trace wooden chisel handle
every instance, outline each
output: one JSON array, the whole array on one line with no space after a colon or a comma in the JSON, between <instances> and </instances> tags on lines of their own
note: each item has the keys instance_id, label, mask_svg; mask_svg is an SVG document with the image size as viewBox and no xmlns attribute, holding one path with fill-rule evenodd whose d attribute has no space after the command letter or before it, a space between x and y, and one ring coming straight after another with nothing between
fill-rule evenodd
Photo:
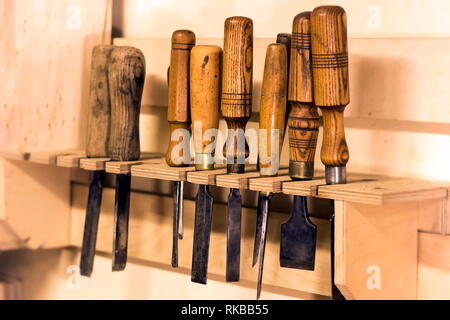
<instances>
[{"instance_id":1,"label":"wooden chisel handle","mask_svg":"<svg viewBox=\"0 0 450 320\"><path fill-rule=\"evenodd\" d=\"M108 78L111 100L111 124L109 144L108 143L109 156L112 160L119 161L131 161L139 159L140 153L139 128L139 119L141 99L145 77L145 59L141 51L137 48L124 46L115 48L111 53L110 62L108 69Z\"/></svg>"},{"instance_id":2,"label":"wooden chisel handle","mask_svg":"<svg viewBox=\"0 0 450 320\"><path fill-rule=\"evenodd\" d=\"M227 123L228 129L227 141L224 147L224 152L227 159L227 169L229 173L240 173L244 172L245 168L242 160L249 156L248 146L246 142L244 133L246 125L251 115L252 97L253 46L253 23L251 19L244 17L231 17L226 19L225 23L224 40L224 49L221 106L221 112Z\"/></svg>"},{"instance_id":3,"label":"wooden chisel handle","mask_svg":"<svg viewBox=\"0 0 450 320\"><path fill-rule=\"evenodd\" d=\"M169 143L166 155L166 161L169 166L184 166L189 165L190 161L189 142L189 136L182 136L182 132L190 132L191 121L190 117L189 96L189 80L190 54L196 40L195 35L192 31L186 30L177 30L172 35L172 40L169 73L168 100L168 110L167 119L169 123L170 136ZM180 142L184 142L183 148L175 148ZM172 135L179 138L172 140Z\"/></svg>"},{"instance_id":4,"label":"wooden chisel handle","mask_svg":"<svg viewBox=\"0 0 450 320\"><path fill-rule=\"evenodd\" d=\"M86 153L87 157L108 157L108 144L109 136L111 111L110 98L108 79L108 65L111 53L114 47L105 45L98 45L93 48L91 63L90 88L90 93L88 109L87 131L86 142Z\"/></svg>"},{"instance_id":5,"label":"wooden chisel handle","mask_svg":"<svg viewBox=\"0 0 450 320\"><path fill-rule=\"evenodd\" d=\"M190 62L190 101L192 125L193 138L195 153L195 165L197 170L208 170L214 168L214 159L215 147L219 122L220 85L221 79L222 57L222 49L217 46L199 45L192 48Z\"/></svg>"},{"instance_id":6,"label":"wooden chisel handle","mask_svg":"<svg viewBox=\"0 0 450 320\"><path fill-rule=\"evenodd\" d=\"M280 155L283 141L285 122L287 81L287 54L285 45L281 44L270 44L267 49L265 61L260 108L259 139L259 152L260 172L262 176L273 176L277 174L279 166Z\"/></svg>"},{"instance_id":7,"label":"wooden chisel handle","mask_svg":"<svg viewBox=\"0 0 450 320\"><path fill-rule=\"evenodd\" d=\"M314 84L314 96L315 104L320 107L323 115L324 134L321 155L321 159L326 168L327 183L345 183L345 166L349 159L349 152L345 138L343 116L344 109L349 102L348 52L347 43L347 31L346 14L343 8L336 6L322 6L315 9L312 14L312 61Z\"/></svg>"},{"instance_id":8,"label":"wooden chisel handle","mask_svg":"<svg viewBox=\"0 0 450 320\"><path fill-rule=\"evenodd\" d=\"M289 87L289 100L291 103L291 110L288 117L290 154L289 175L294 179L312 179L314 175L314 160L315 152L319 130L319 115L316 107L313 102L313 83L311 65L311 43L310 22L311 12L303 12L294 17L291 45Z\"/></svg>"}]
</instances>

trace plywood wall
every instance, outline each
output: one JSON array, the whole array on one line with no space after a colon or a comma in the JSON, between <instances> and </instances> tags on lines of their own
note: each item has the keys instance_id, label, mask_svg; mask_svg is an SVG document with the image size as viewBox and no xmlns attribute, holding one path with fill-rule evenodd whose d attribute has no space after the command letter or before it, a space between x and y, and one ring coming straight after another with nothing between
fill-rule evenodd
<instances>
[{"instance_id":1,"label":"plywood wall","mask_svg":"<svg viewBox=\"0 0 450 320\"><path fill-rule=\"evenodd\" d=\"M112 0L91 1L87 0L0 0L1 25L0 38L2 45L0 49L0 86L1 90L0 97L0 150L23 151L33 151L47 149L67 149L82 146L84 142L85 108L88 95L88 82L91 50L95 44L110 43Z\"/></svg>"}]
</instances>

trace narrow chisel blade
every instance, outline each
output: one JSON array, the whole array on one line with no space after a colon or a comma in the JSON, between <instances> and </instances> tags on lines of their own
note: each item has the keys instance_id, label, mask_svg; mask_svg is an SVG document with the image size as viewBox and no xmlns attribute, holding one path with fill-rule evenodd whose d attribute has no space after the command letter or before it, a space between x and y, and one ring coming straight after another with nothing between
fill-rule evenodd
<instances>
[{"instance_id":1,"label":"narrow chisel blade","mask_svg":"<svg viewBox=\"0 0 450 320\"><path fill-rule=\"evenodd\" d=\"M183 203L184 187L184 183L182 180L180 183L180 188L178 196L178 239L182 240L183 238Z\"/></svg>"},{"instance_id":2,"label":"narrow chisel blade","mask_svg":"<svg viewBox=\"0 0 450 320\"><path fill-rule=\"evenodd\" d=\"M316 245L316 225L311 222L308 216L306 204L306 197L300 196L294 196L294 200L292 212L289 220L281 225L280 258L280 265L283 267L310 270L314 270Z\"/></svg>"},{"instance_id":3,"label":"narrow chisel blade","mask_svg":"<svg viewBox=\"0 0 450 320\"><path fill-rule=\"evenodd\" d=\"M113 252L113 258L112 271L121 271L125 269L127 258L128 232L129 212L131 180L131 174L118 174L116 178L115 208L114 217L114 229Z\"/></svg>"},{"instance_id":4,"label":"narrow chisel blade","mask_svg":"<svg viewBox=\"0 0 450 320\"><path fill-rule=\"evenodd\" d=\"M260 193L261 203L262 208L261 209L261 228L259 250L260 250L259 255L258 277L257 284L257 299L260 299L262 284L263 270L265 251L266 239L268 227L269 213L270 201L273 195L269 193L268 194Z\"/></svg>"},{"instance_id":5,"label":"narrow chisel blade","mask_svg":"<svg viewBox=\"0 0 450 320\"><path fill-rule=\"evenodd\" d=\"M92 274L95 254L97 235L99 218L101 206L104 177L104 171L97 170L92 172L91 180L89 188L84 229L83 239L81 252L80 265L80 275L88 277Z\"/></svg>"},{"instance_id":6,"label":"narrow chisel blade","mask_svg":"<svg viewBox=\"0 0 450 320\"><path fill-rule=\"evenodd\" d=\"M330 249L331 259L331 280L332 284L331 293L331 299L334 300L346 300L346 299L342 294L335 284L335 270L334 266L335 260L334 241L335 231L335 223L334 204L334 200L333 202L333 207L332 205L333 210L330 217L330 245L331 251Z\"/></svg>"},{"instance_id":7,"label":"narrow chisel blade","mask_svg":"<svg viewBox=\"0 0 450 320\"><path fill-rule=\"evenodd\" d=\"M213 199L210 193L207 185L200 185L196 200L195 222L194 231L193 251L192 266L191 281L196 283L207 284L207 273L211 227L212 217L212 211Z\"/></svg>"},{"instance_id":8,"label":"narrow chisel blade","mask_svg":"<svg viewBox=\"0 0 450 320\"><path fill-rule=\"evenodd\" d=\"M227 250L226 273L226 282L235 282L239 281L240 275L240 260L241 238L241 222L242 208L241 197L239 189L232 188L228 197L227 218Z\"/></svg>"},{"instance_id":9,"label":"narrow chisel blade","mask_svg":"<svg viewBox=\"0 0 450 320\"><path fill-rule=\"evenodd\" d=\"M180 200L181 186L182 182L176 180L173 184L173 223L172 246L172 259L171 263L174 268L178 267L178 250L179 228L179 216Z\"/></svg>"},{"instance_id":10,"label":"narrow chisel blade","mask_svg":"<svg viewBox=\"0 0 450 320\"><path fill-rule=\"evenodd\" d=\"M258 259L260 244L261 237L262 217L263 199L263 195L260 191L258 198L257 216L256 225L254 244L253 253L252 266L254 267L256 264Z\"/></svg>"}]
</instances>

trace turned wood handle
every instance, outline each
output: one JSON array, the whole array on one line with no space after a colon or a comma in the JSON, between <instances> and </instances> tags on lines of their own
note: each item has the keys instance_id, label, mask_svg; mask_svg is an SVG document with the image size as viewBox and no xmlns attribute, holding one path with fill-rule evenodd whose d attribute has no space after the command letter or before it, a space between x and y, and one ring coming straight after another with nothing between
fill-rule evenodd
<instances>
[{"instance_id":1,"label":"turned wood handle","mask_svg":"<svg viewBox=\"0 0 450 320\"><path fill-rule=\"evenodd\" d=\"M291 40L291 34L289 33L280 33L278 34L277 35L277 43L282 44L285 46L287 54L287 84L289 84L289 80L290 60ZM285 132L286 133L288 120L288 116L291 110L291 105L290 100L286 99L285 123L283 136L284 138Z\"/></svg>"},{"instance_id":2,"label":"turned wood handle","mask_svg":"<svg viewBox=\"0 0 450 320\"><path fill-rule=\"evenodd\" d=\"M90 83L90 93L88 109L86 147L86 153L87 157L108 157L108 142L109 138L111 109L108 79L108 65L113 46L100 45L94 47L92 53Z\"/></svg>"},{"instance_id":3,"label":"turned wood handle","mask_svg":"<svg viewBox=\"0 0 450 320\"><path fill-rule=\"evenodd\" d=\"M289 152L290 156L289 173L292 178L299 179L312 179L314 175L314 160L315 152L319 130L319 115L316 107L313 102L313 84L311 64L311 12L303 12L294 17L291 46L291 55L289 83L289 100L291 103L291 108L288 119L289 133Z\"/></svg>"},{"instance_id":4,"label":"turned wood handle","mask_svg":"<svg viewBox=\"0 0 450 320\"><path fill-rule=\"evenodd\" d=\"M287 81L287 53L285 45L281 44L270 44L267 49L265 61L260 107L259 140L259 165L261 176L273 176L277 174L279 166L280 155L283 141L285 122Z\"/></svg>"},{"instance_id":5,"label":"turned wood handle","mask_svg":"<svg viewBox=\"0 0 450 320\"><path fill-rule=\"evenodd\" d=\"M108 147L109 156L112 160L121 161L131 161L139 159L140 153L139 128L139 117L141 100L145 76L145 59L141 51L137 48L124 46L115 48L111 53L110 62L108 69L108 78L111 100L111 132Z\"/></svg>"},{"instance_id":6,"label":"turned wood handle","mask_svg":"<svg viewBox=\"0 0 450 320\"><path fill-rule=\"evenodd\" d=\"M219 46L199 45L192 48L190 60L190 102L192 126L193 138L195 153L195 164L198 169L211 169L215 166L213 162L219 121L220 85L221 79L222 57L222 50Z\"/></svg>"},{"instance_id":7,"label":"turned wood handle","mask_svg":"<svg viewBox=\"0 0 450 320\"><path fill-rule=\"evenodd\" d=\"M324 6L316 8L313 12L311 20L312 34L312 61L314 85L314 100L316 105L321 108L323 118L324 134L321 155L322 162L327 166L345 166L349 158L349 152L345 138L343 118L343 114L345 107L349 102L348 50L347 47L347 31L346 14L343 8L336 6Z\"/></svg>"},{"instance_id":8,"label":"turned wood handle","mask_svg":"<svg viewBox=\"0 0 450 320\"><path fill-rule=\"evenodd\" d=\"M224 149L224 153L227 158L228 171L238 173L244 171L244 164L237 165L238 159L242 159L248 157L248 147L244 135L245 127L251 115L252 97L253 46L253 23L251 19L244 17L231 17L226 19L225 24L224 37L222 91L221 100L221 112L227 123L228 129L227 139ZM230 134L230 129L233 129L235 134ZM244 148L240 141L244 140ZM229 165L231 161L234 165Z\"/></svg>"},{"instance_id":9,"label":"turned wood handle","mask_svg":"<svg viewBox=\"0 0 450 320\"><path fill-rule=\"evenodd\" d=\"M172 35L172 40L168 81L169 82L168 91L168 110L167 119L169 123L169 129L170 131L168 148L166 154L166 161L169 166L184 166L189 165L190 161L189 140L190 125L191 125L189 101L189 77L190 55L192 47L195 45L196 38L194 33L189 30L177 30Z\"/></svg>"}]
</instances>

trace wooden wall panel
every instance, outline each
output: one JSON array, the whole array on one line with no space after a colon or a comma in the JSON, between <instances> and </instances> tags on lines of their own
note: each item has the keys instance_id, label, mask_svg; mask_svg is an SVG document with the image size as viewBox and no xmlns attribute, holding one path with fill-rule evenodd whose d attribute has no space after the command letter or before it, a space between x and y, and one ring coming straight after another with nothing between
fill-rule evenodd
<instances>
[{"instance_id":1,"label":"wooden wall panel","mask_svg":"<svg viewBox=\"0 0 450 320\"><path fill-rule=\"evenodd\" d=\"M0 96L2 115L0 119L0 150L29 151L48 149L69 149L84 145L85 109L88 96L89 82L90 57L92 48L95 44L109 43L111 34L111 16L112 0L93 1L87 0L20 0L14 1L0 0L1 24L0 39L2 43L0 50L0 58L2 62L0 66L0 86L2 90Z\"/></svg>"}]
</instances>

